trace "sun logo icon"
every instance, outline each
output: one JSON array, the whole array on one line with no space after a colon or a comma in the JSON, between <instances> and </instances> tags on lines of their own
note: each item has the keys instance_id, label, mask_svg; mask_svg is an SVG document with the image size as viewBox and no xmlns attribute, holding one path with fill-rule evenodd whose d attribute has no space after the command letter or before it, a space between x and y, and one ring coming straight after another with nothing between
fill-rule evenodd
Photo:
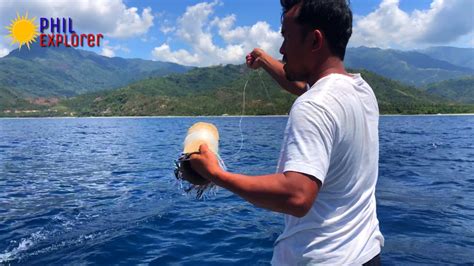
<instances>
[{"instance_id":1,"label":"sun logo icon","mask_svg":"<svg viewBox=\"0 0 474 266\"><path fill-rule=\"evenodd\" d=\"M36 38L39 34L38 30L38 26L34 22L36 17L29 19L27 12L25 16L20 16L17 12L17 17L11 21L10 26L6 27L10 33L8 36L12 38L12 45L17 42L19 45L19 49L21 49L22 45L26 44L29 50L30 48L30 44L36 41Z\"/></svg>"}]
</instances>

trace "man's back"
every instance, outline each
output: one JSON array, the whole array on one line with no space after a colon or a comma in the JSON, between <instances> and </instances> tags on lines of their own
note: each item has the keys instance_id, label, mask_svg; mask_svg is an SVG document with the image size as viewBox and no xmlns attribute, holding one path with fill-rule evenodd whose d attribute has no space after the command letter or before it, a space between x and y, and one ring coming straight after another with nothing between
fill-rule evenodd
<instances>
[{"instance_id":1,"label":"man's back","mask_svg":"<svg viewBox=\"0 0 474 266\"><path fill-rule=\"evenodd\" d=\"M320 180L322 185L316 200L308 214L301 218L285 215L285 230L278 239L272 263L276 264L317 263L365 263L380 252L380 247L383 243L383 238L379 230L375 202L375 188L378 172L378 122L379 114L376 98L370 86L358 75L351 77L338 74L332 74L321 79L308 91L297 99L292 108L286 130L277 172L295 171L310 175Z\"/></svg>"}]
</instances>

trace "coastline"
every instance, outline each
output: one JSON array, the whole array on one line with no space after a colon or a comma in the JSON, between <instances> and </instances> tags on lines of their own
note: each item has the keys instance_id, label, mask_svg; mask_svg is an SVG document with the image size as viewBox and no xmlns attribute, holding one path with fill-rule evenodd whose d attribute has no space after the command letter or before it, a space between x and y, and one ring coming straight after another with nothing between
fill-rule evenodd
<instances>
[{"instance_id":1,"label":"coastline","mask_svg":"<svg viewBox=\"0 0 474 266\"><path fill-rule=\"evenodd\" d=\"M230 118L253 117L288 117L288 115L242 115L244 116L236 115L228 115L224 116L212 115L210 116L70 116L34 117L0 117L0 119L54 119L79 119L83 118L94 119L106 119L110 118L117 119L142 119L153 118L158 119L181 118ZM412 116L474 116L474 113L455 113L451 114L387 114L379 115L382 117L389 117Z\"/></svg>"}]
</instances>

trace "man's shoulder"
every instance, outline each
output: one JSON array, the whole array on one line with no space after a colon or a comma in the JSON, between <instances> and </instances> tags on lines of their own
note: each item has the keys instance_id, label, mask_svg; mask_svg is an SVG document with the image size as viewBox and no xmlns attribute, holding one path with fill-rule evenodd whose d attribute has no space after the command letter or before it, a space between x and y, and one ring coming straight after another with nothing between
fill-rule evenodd
<instances>
[{"instance_id":1,"label":"man's shoulder","mask_svg":"<svg viewBox=\"0 0 474 266\"><path fill-rule=\"evenodd\" d=\"M319 106L325 109L331 110L336 106L341 104L345 105L345 101L350 98L353 90L354 83L350 80L350 76L346 78L341 75L335 75L333 74L328 76L321 79L308 89L305 93L298 97L294 103L294 106L304 103L307 103Z\"/></svg>"},{"instance_id":2,"label":"man's shoulder","mask_svg":"<svg viewBox=\"0 0 474 266\"><path fill-rule=\"evenodd\" d=\"M316 83L305 93L299 97L298 97L293 106L293 107L301 105L301 104L317 106L326 111L337 120L343 120L349 117L359 114L368 108L369 110L378 109L375 95L369 84L358 74L352 74L352 76L348 76L339 74L333 74L320 80Z\"/></svg>"}]
</instances>

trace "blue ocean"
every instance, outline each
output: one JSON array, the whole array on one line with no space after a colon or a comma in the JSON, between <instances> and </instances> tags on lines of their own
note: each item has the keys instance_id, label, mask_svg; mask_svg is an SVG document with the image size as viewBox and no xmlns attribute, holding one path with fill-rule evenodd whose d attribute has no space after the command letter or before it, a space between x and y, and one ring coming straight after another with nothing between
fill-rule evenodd
<instances>
[{"instance_id":1,"label":"blue ocean","mask_svg":"<svg viewBox=\"0 0 474 266\"><path fill-rule=\"evenodd\" d=\"M268 265L271 259L274 242L283 229L283 215L257 208L222 188L201 201L184 192L173 176L174 161L179 156L187 129L197 121L216 123L221 135L220 151L229 171L258 175L275 172L287 117L244 117L242 121L243 147L239 153L240 142L239 117L195 117L191 118L106 118L0 119L0 264L24 265L69 264L246 265ZM377 210L381 228L386 240L382 255L383 265L438 264L474 264L474 116L383 116L380 120L380 166L377 190Z\"/></svg>"}]
</instances>

